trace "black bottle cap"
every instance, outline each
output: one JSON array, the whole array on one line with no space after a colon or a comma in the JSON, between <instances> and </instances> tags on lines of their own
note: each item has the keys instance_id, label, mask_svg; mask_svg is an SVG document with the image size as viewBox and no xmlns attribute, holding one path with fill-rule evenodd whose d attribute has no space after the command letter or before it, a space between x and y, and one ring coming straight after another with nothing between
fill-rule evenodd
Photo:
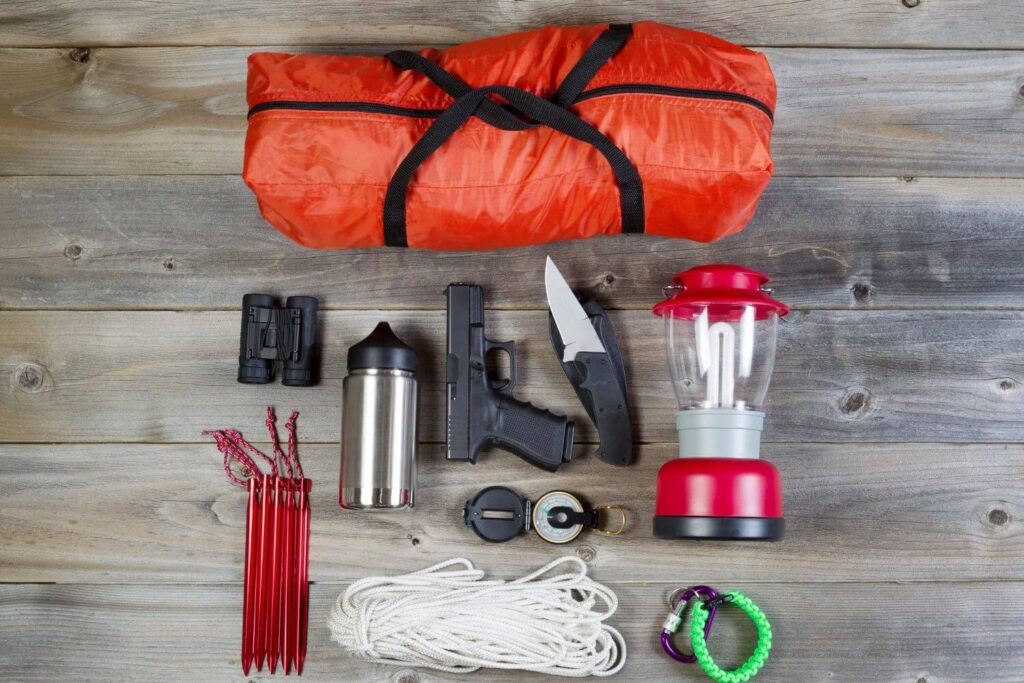
<instances>
[{"instance_id":1,"label":"black bottle cap","mask_svg":"<svg viewBox=\"0 0 1024 683\"><path fill-rule=\"evenodd\" d=\"M496 543L508 541L529 529L532 503L510 488L502 486L491 486L480 491L464 505L463 520L483 540Z\"/></svg>"},{"instance_id":2,"label":"black bottle cap","mask_svg":"<svg viewBox=\"0 0 1024 683\"><path fill-rule=\"evenodd\" d=\"M402 342L393 332L387 322L380 322L372 332L364 339L351 347L348 352L348 370L377 368L384 369L395 369L413 372L417 371L418 359L415 350Z\"/></svg>"}]
</instances>

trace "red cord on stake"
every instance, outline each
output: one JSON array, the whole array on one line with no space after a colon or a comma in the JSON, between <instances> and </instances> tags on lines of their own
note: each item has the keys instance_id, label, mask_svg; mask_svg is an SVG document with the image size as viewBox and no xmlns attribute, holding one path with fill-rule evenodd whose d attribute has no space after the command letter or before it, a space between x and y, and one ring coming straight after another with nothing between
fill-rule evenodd
<instances>
[{"instance_id":1,"label":"red cord on stake","mask_svg":"<svg viewBox=\"0 0 1024 683\"><path fill-rule=\"evenodd\" d=\"M306 654L308 631L308 580L310 509L308 496L312 482L305 478L297 452L296 426L297 412L292 413L285 425L288 436L286 453L280 446L273 409L268 406L266 423L273 449L273 458L248 443L237 430L229 429L202 432L214 439L218 449L224 456L224 471L231 482L247 489L249 494L246 511L241 658L243 673L248 675L253 663L260 672L265 661L272 674L279 664L287 676L293 669L301 676ZM262 471L259 464L261 460L269 471Z\"/></svg>"}]
</instances>

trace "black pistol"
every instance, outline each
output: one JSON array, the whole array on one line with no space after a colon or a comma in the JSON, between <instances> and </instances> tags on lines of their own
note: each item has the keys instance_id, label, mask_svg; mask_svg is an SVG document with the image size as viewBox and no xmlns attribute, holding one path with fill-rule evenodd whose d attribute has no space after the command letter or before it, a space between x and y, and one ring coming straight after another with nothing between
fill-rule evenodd
<instances>
[{"instance_id":1,"label":"black pistol","mask_svg":"<svg viewBox=\"0 0 1024 683\"><path fill-rule=\"evenodd\" d=\"M554 472L562 463L571 460L575 424L566 418L513 398L512 393L516 379L514 342L494 342L485 337L483 289L479 286L455 283L446 288L447 308L447 349L446 372L447 394L447 460L475 462L480 450L490 445L512 452L535 466ZM498 348L510 356L510 375L507 380L490 378L485 363L486 353Z\"/></svg>"}]
</instances>

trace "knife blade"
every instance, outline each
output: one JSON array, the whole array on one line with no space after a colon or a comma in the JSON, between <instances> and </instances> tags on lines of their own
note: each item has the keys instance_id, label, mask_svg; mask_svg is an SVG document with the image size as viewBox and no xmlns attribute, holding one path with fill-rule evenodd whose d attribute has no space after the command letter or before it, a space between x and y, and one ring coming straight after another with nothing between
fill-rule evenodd
<instances>
[{"instance_id":1,"label":"knife blade","mask_svg":"<svg viewBox=\"0 0 1024 683\"><path fill-rule=\"evenodd\" d=\"M592 300L584 304L579 301L549 256L545 268L545 281L550 312L549 327L554 350L561 359L562 368L599 434L600 445L594 454L598 459L616 466L627 466L633 462L632 431L621 352L607 316L597 302Z\"/></svg>"},{"instance_id":2,"label":"knife blade","mask_svg":"<svg viewBox=\"0 0 1024 683\"><path fill-rule=\"evenodd\" d=\"M578 354L584 352L605 353L606 351L587 314L549 255L546 260L545 273L545 284L549 308L564 344L563 362L574 361Z\"/></svg>"}]
</instances>

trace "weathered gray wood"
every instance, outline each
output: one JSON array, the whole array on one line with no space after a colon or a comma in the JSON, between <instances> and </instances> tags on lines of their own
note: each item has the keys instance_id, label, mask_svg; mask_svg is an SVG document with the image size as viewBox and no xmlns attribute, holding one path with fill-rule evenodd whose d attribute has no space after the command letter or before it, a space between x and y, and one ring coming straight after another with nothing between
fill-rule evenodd
<instances>
[{"instance_id":1,"label":"weathered gray wood","mask_svg":"<svg viewBox=\"0 0 1024 683\"><path fill-rule=\"evenodd\" d=\"M564 551L585 557L606 580L687 580L709 575L727 581L883 581L1024 579L1024 542L1019 515L1024 508L1024 483L1017 474L1024 465L1024 445L969 446L932 444L770 445L764 451L784 476L787 538L780 544L681 543L654 539L650 531L656 470L676 454L674 445L639 447L637 466L618 471L583 454L554 477L507 455L485 455L476 466L445 462L439 445L421 448L416 510L410 513L369 515L343 511L337 507L338 446L308 444L300 449L306 473L313 479L312 580L347 580L400 567L425 565L465 554L509 571L526 572ZM213 442L187 445L0 445L0 538L0 573L5 581L75 583L211 583L241 581L246 493L228 482ZM479 488L504 483L535 499L552 488L567 488L597 503L619 503L630 509L631 525L625 536L611 537L590 533L561 550L531 535L500 545L484 544L461 522L461 507ZM252 429L245 433L255 439L266 433Z\"/></svg>"},{"instance_id":2,"label":"weathered gray wood","mask_svg":"<svg viewBox=\"0 0 1024 683\"><path fill-rule=\"evenodd\" d=\"M314 251L297 246L260 219L254 198L237 176L180 176L172 177L0 177L4 246L0 253L0 308L237 308L243 291L303 292L317 295L333 308L442 308L440 292L453 277L485 285L492 306L540 309L546 305L539 285L544 254L550 254L575 285L590 288L610 308L648 308L674 272L699 263L728 261L745 264L771 274L779 297L799 308L977 307L1024 308L1024 272L1019 245L1024 229L1024 181L1000 179L776 178L769 186L754 222L742 233L709 246L688 241L626 236L474 254L392 250Z\"/></svg>"},{"instance_id":3,"label":"weathered gray wood","mask_svg":"<svg viewBox=\"0 0 1024 683\"><path fill-rule=\"evenodd\" d=\"M322 316L324 381L316 388L237 385L238 311L210 312L1 312L0 322L0 433L7 442L110 441L180 442L196 440L200 430L217 425L256 429L264 403L304 411L304 439L337 442L345 352L383 318L391 321L399 335L420 350L422 361L422 437L435 443L443 439L444 311L328 312ZM1024 357L1020 352L1023 312L857 311L793 312L781 327L778 354L770 395L766 438L779 441L1019 441L1024 403ZM629 375L638 441L675 442L675 404L666 369L661 321L645 310L613 312ZM488 315L488 336L518 341L519 397L576 418L583 442L595 436L551 349L545 312L492 311Z\"/></svg>"},{"instance_id":4,"label":"weathered gray wood","mask_svg":"<svg viewBox=\"0 0 1024 683\"><path fill-rule=\"evenodd\" d=\"M1024 162L1017 150L1024 131L1024 111L1019 93L1024 53L989 51L831 50L773 48L766 50L780 85L774 151L778 175L835 175L1024 176ZM246 57L254 48L71 49L0 50L0 72L5 74L5 86L0 95L0 174L120 174L237 173L241 167L245 107L243 91Z\"/></svg>"},{"instance_id":5,"label":"weathered gray wood","mask_svg":"<svg viewBox=\"0 0 1024 683\"><path fill-rule=\"evenodd\" d=\"M1019 583L847 584L729 583L753 597L773 621L773 651L757 682L832 681L839 683L885 681L961 681L1016 682L1024 668L1024 649L1016 646L1024 635L1020 614L1024 606L1024 591ZM0 650L0 669L10 681L71 678L97 680L242 680L238 654L242 587L237 585L153 586L0 586L0 629L6 646ZM678 585L700 579L719 585L715 575L680 576L673 584L612 584L621 604L611 622L626 636L628 651L627 667L613 680L656 681L700 680L700 672L676 663L662 653L657 640L666 611L666 595ZM312 585L309 654L302 680L319 681L418 683L473 680L504 682L552 680L539 675L485 671L469 677L364 663L348 658L330 638L323 624L342 585ZM752 646L752 631L734 610L725 609L716 621L712 651L724 666L737 666ZM491 563L479 560L481 568L498 569Z\"/></svg>"},{"instance_id":6,"label":"weathered gray wood","mask_svg":"<svg viewBox=\"0 0 1024 683\"><path fill-rule=\"evenodd\" d=\"M18 46L275 44L415 42L432 43L457 42L546 25L656 20L706 31L743 44L830 46L994 47L1015 48L1023 47L1020 8L1011 0L928 0L920 2L805 0L783 3L759 0L731 3L710 3L693 0L646 0L643 4L598 0L574 2L564 0L460 2L378 0L368 4L350 0L326 3L313 0L263 2L256 8L239 0L202 4L115 2L108 0L39 3L33 0L8 0L0 10L0 46Z\"/></svg>"}]
</instances>

